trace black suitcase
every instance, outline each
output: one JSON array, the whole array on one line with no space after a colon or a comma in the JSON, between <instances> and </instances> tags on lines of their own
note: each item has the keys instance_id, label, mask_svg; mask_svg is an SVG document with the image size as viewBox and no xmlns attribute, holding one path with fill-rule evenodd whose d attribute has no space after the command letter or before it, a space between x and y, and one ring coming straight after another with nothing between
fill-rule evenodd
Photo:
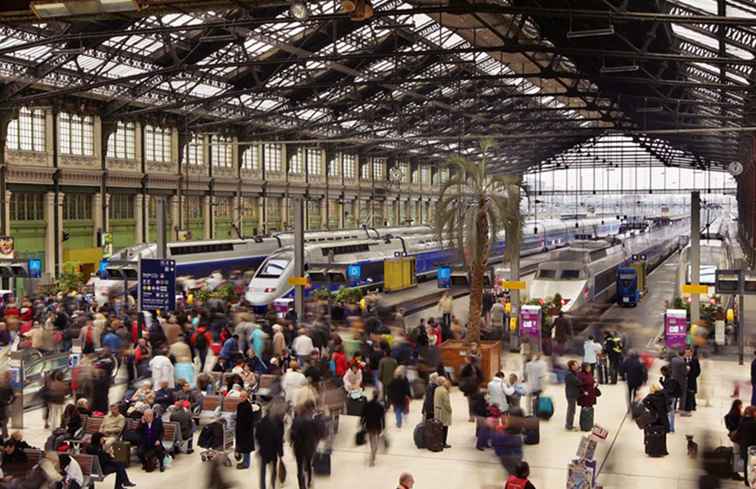
<instances>
[{"instance_id":1,"label":"black suitcase","mask_svg":"<svg viewBox=\"0 0 756 489\"><path fill-rule=\"evenodd\" d=\"M416 448L421 449L425 449L425 438L424 440L425 422L420 422L414 429L413 435L414 441Z\"/></svg>"},{"instance_id":2,"label":"black suitcase","mask_svg":"<svg viewBox=\"0 0 756 489\"><path fill-rule=\"evenodd\" d=\"M444 441L443 438L443 434L444 428L442 423L435 419L430 419L425 421L424 426L424 436L423 436L425 447L429 450L435 452L439 452L443 450Z\"/></svg>"},{"instance_id":3,"label":"black suitcase","mask_svg":"<svg viewBox=\"0 0 756 489\"><path fill-rule=\"evenodd\" d=\"M523 443L527 445L535 445L539 444L540 440L540 435L539 418L533 416L526 418L526 422L523 430L524 436Z\"/></svg>"},{"instance_id":4,"label":"black suitcase","mask_svg":"<svg viewBox=\"0 0 756 489\"><path fill-rule=\"evenodd\" d=\"M315 454L313 458L313 471L318 475L324 475L329 476L331 473L331 454L330 450L322 451L318 450Z\"/></svg>"},{"instance_id":5,"label":"black suitcase","mask_svg":"<svg viewBox=\"0 0 756 489\"><path fill-rule=\"evenodd\" d=\"M660 457L668 454L666 446L666 433L664 427L660 426L650 426L644 430L644 435L645 453L652 457Z\"/></svg>"},{"instance_id":6,"label":"black suitcase","mask_svg":"<svg viewBox=\"0 0 756 489\"><path fill-rule=\"evenodd\" d=\"M347 397L346 404L346 415L351 416L362 416L364 408L367 402L366 397L362 397L358 398Z\"/></svg>"},{"instance_id":7,"label":"black suitcase","mask_svg":"<svg viewBox=\"0 0 756 489\"><path fill-rule=\"evenodd\" d=\"M592 431L594 424L594 407L581 407L580 412L580 417L579 422L581 431L587 432Z\"/></svg>"}]
</instances>

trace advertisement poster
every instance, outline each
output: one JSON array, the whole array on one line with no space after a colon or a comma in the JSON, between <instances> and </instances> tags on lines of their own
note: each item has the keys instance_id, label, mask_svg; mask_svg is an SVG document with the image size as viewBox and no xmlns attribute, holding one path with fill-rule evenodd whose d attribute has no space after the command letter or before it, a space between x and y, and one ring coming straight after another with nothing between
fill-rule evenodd
<instances>
[{"instance_id":1,"label":"advertisement poster","mask_svg":"<svg viewBox=\"0 0 756 489\"><path fill-rule=\"evenodd\" d=\"M437 275L437 288L451 288L451 268L447 266L443 266L438 268Z\"/></svg>"},{"instance_id":2,"label":"advertisement poster","mask_svg":"<svg viewBox=\"0 0 756 489\"><path fill-rule=\"evenodd\" d=\"M668 348L675 349L685 348L686 344L687 330L687 315L685 310L677 309L668 309L665 314L665 326L664 330L665 336L665 343Z\"/></svg>"},{"instance_id":3,"label":"advertisement poster","mask_svg":"<svg viewBox=\"0 0 756 489\"><path fill-rule=\"evenodd\" d=\"M14 238L10 236L0 236L0 259L15 259L15 245Z\"/></svg>"},{"instance_id":4,"label":"advertisement poster","mask_svg":"<svg viewBox=\"0 0 756 489\"><path fill-rule=\"evenodd\" d=\"M535 305L523 305L520 310L520 336L540 337L541 325L541 306Z\"/></svg>"}]
</instances>

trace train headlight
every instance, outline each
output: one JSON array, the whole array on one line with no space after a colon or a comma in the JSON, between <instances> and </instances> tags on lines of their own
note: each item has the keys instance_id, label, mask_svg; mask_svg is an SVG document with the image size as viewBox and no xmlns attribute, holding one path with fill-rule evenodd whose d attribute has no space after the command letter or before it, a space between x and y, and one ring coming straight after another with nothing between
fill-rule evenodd
<instances>
[{"instance_id":1,"label":"train headlight","mask_svg":"<svg viewBox=\"0 0 756 489\"><path fill-rule=\"evenodd\" d=\"M265 288L264 291L264 293L271 293L275 292L275 288Z\"/></svg>"}]
</instances>

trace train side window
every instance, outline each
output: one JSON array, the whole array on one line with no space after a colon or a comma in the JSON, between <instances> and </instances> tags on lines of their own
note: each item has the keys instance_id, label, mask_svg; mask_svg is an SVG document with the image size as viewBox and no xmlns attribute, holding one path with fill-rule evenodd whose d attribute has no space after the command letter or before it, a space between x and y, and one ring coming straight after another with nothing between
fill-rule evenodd
<instances>
[{"instance_id":1,"label":"train side window","mask_svg":"<svg viewBox=\"0 0 756 489\"><path fill-rule=\"evenodd\" d=\"M543 270L539 270L537 279L554 279L556 276L556 271L554 270L549 270L545 269Z\"/></svg>"},{"instance_id":2,"label":"train side window","mask_svg":"<svg viewBox=\"0 0 756 489\"><path fill-rule=\"evenodd\" d=\"M579 279L580 277L580 272L579 270L567 269L568 270L563 270L561 273L561 279L566 280L572 280Z\"/></svg>"}]
</instances>

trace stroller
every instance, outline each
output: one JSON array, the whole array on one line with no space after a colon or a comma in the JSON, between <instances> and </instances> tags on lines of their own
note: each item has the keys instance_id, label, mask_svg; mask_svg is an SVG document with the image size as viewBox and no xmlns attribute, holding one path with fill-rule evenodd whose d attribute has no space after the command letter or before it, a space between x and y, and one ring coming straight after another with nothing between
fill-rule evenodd
<instances>
[{"instance_id":1,"label":"stroller","mask_svg":"<svg viewBox=\"0 0 756 489\"><path fill-rule=\"evenodd\" d=\"M219 419L203 427L198 438L198 446L204 449L200 454L201 460L205 462L210 460L214 460L218 457L222 457L222 463L229 468L233 464L229 454L233 450L234 442L234 430L224 417Z\"/></svg>"}]
</instances>

